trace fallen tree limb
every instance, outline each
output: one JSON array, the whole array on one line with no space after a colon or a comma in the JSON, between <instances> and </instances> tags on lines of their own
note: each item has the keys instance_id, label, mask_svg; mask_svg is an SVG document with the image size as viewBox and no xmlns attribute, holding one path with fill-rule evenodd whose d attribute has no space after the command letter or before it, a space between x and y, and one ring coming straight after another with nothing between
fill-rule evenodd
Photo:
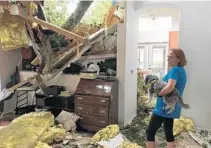
<instances>
[{"instance_id":1,"label":"fallen tree limb","mask_svg":"<svg viewBox=\"0 0 211 148\"><path fill-rule=\"evenodd\" d=\"M81 2L80 0L76 9L72 14L61 27L67 30L68 30L72 31L80 22L87 10L90 6L92 4L93 0L85 1L81 0Z\"/></svg>"},{"instance_id":2,"label":"fallen tree limb","mask_svg":"<svg viewBox=\"0 0 211 148\"><path fill-rule=\"evenodd\" d=\"M45 27L50 29L54 31L59 34L66 36L64 37L73 38L79 40L80 42L84 42L85 40L86 39L76 34L61 28L49 23L42 20L29 15L26 12L25 14L25 9L19 6L17 6L19 11L18 16L19 16L23 18L32 22L34 22ZM10 6L12 5L8 3L6 6L5 4L0 6L4 7L3 8L9 11L10 11Z\"/></svg>"},{"instance_id":3,"label":"fallen tree limb","mask_svg":"<svg viewBox=\"0 0 211 148\"><path fill-rule=\"evenodd\" d=\"M42 61L42 56L40 52L40 48L39 47L35 41L34 34L33 36L32 28L29 23L29 22L26 21L26 29L28 30L29 34L32 44L32 46L34 50L40 61Z\"/></svg>"}]
</instances>

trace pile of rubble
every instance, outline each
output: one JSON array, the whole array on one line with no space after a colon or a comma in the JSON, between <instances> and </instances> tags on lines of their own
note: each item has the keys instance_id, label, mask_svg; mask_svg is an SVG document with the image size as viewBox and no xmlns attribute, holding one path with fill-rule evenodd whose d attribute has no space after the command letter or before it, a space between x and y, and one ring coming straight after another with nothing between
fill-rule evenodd
<instances>
[{"instance_id":1,"label":"pile of rubble","mask_svg":"<svg viewBox=\"0 0 211 148\"><path fill-rule=\"evenodd\" d=\"M75 114L63 111L55 118L50 112L46 112L42 111L43 112L33 112L26 114L20 116L16 118L10 123L1 127L0 130L0 147L5 148L13 147L14 148L19 147L30 148L34 147L35 148L92 148L103 147L107 146L119 148L142 148L139 146L135 143L130 142L128 139L123 136L118 125L110 125L102 129L95 134L91 133L87 133L81 132L76 131L76 122L81 118Z\"/></svg>"}]
</instances>

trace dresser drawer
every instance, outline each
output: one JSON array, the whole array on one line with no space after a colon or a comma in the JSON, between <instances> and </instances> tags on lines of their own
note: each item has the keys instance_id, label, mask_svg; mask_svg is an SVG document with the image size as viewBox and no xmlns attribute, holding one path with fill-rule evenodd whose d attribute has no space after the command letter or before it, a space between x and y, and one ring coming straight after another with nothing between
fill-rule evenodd
<instances>
[{"instance_id":1,"label":"dresser drawer","mask_svg":"<svg viewBox=\"0 0 211 148\"><path fill-rule=\"evenodd\" d=\"M75 98L75 103L78 104L94 105L99 106L108 107L109 105L109 98L100 97L94 96L90 96L76 95Z\"/></svg>"},{"instance_id":2,"label":"dresser drawer","mask_svg":"<svg viewBox=\"0 0 211 148\"><path fill-rule=\"evenodd\" d=\"M104 127L106 127L108 124L108 118L97 117L88 115L80 114L78 113L77 115L83 118L79 120L80 124L85 124L93 126Z\"/></svg>"},{"instance_id":3,"label":"dresser drawer","mask_svg":"<svg viewBox=\"0 0 211 148\"><path fill-rule=\"evenodd\" d=\"M87 105L81 104L76 104L75 107L75 113L78 114L82 114L89 115L93 116L102 117L108 118L109 112L108 114L109 109L108 108L104 108L100 107Z\"/></svg>"}]
</instances>

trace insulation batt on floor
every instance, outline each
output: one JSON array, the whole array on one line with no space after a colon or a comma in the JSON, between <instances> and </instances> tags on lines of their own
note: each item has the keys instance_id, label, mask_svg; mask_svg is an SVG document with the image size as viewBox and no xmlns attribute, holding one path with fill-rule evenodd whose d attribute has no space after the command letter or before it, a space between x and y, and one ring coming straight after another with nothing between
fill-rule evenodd
<instances>
[{"instance_id":1,"label":"insulation batt on floor","mask_svg":"<svg viewBox=\"0 0 211 148\"><path fill-rule=\"evenodd\" d=\"M8 125L0 130L0 148L31 148L35 147L39 139L42 135L48 128L54 124L54 116L49 112L41 112L39 113L31 113L23 115L15 119Z\"/></svg>"}]
</instances>

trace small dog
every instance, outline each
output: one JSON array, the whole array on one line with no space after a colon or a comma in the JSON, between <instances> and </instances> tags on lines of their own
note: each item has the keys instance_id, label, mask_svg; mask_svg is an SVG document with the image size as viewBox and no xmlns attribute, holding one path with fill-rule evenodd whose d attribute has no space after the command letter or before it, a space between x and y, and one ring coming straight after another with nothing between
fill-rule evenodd
<instances>
[{"instance_id":1,"label":"small dog","mask_svg":"<svg viewBox=\"0 0 211 148\"><path fill-rule=\"evenodd\" d=\"M150 74L148 75L147 75L144 81L145 88L147 88L148 95L149 99L148 103L152 101L153 95L157 95L167 84L167 82L161 81L159 80L157 76ZM163 96L164 102L166 105L164 109L166 110L171 109L166 113L170 114L175 108L176 103L178 102L181 106L181 107L187 109L191 107L187 104L184 104L184 103L181 96L180 95L177 89L175 88L172 92L168 94Z\"/></svg>"}]
</instances>

